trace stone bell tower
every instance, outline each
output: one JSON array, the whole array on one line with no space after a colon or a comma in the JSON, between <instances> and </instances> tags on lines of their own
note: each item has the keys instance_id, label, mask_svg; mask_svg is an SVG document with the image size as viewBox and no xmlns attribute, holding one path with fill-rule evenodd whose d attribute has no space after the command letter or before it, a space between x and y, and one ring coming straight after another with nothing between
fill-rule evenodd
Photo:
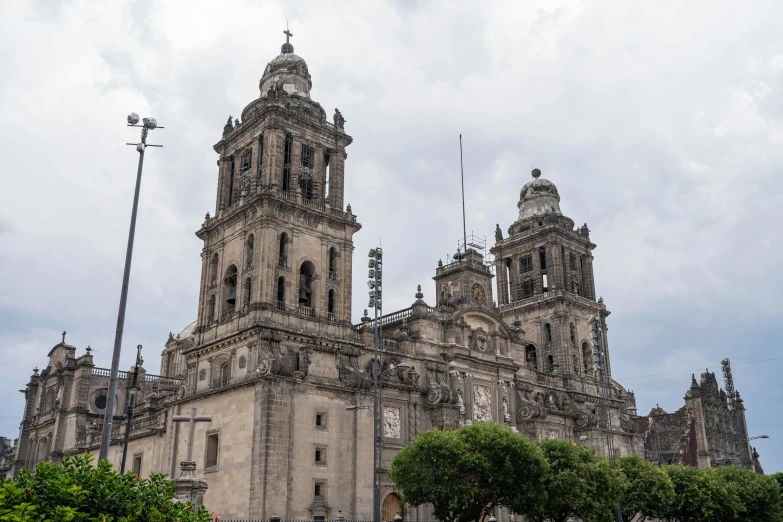
<instances>
[{"instance_id":1,"label":"stone bell tower","mask_svg":"<svg viewBox=\"0 0 783 522\"><path fill-rule=\"evenodd\" d=\"M524 330L525 348L524 360L527 367L541 373L557 374L577 379L594 379L589 318L595 315L600 321L608 373L611 377L607 344L605 319L609 314L602 299L596 300L592 253L596 246L590 240L587 225L575 228L573 220L563 215L560 209L560 195L554 183L541 177L541 171L535 168L532 172L533 179L522 187L518 204L518 219L508 228L508 237L504 239L499 226L496 232L496 245L490 250L495 256L497 280L498 308L505 322Z\"/></svg>"},{"instance_id":2,"label":"stone bell tower","mask_svg":"<svg viewBox=\"0 0 783 522\"><path fill-rule=\"evenodd\" d=\"M278 56L268 63L259 82L260 95L243 109L240 120L229 118L214 149L219 154L215 217L207 216L197 236L204 241L196 334L198 345L226 336L267 320L286 326L299 327L306 323L320 331L350 327L352 235L361 228L349 206L344 206L345 149L353 139L343 131L345 120L336 108L331 123L320 104L311 99L312 80L305 60L294 53L290 32L285 30L286 40Z\"/></svg>"}]
</instances>

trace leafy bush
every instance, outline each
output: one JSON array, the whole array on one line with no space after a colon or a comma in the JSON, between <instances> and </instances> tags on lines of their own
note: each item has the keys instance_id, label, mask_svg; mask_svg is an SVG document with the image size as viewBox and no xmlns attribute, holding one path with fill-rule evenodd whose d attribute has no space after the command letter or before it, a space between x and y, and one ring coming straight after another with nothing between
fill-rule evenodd
<instances>
[{"instance_id":1,"label":"leafy bush","mask_svg":"<svg viewBox=\"0 0 783 522\"><path fill-rule=\"evenodd\" d=\"M113 470L109 461L100 461L96 467L92 465L93 456L85 455L71 458L65 457L61 466L49 463L39 463L34 474L25 468L16 479L5 481L0 488L0 520L11 522L105 522L128 521L161 522L208 522L211 518L210 513L202 506L197 510L189 503L172 502L175 485L161 474L154 474L148 479L140 479L132 472L120 474Z\"/></svg>"}]
</instances>

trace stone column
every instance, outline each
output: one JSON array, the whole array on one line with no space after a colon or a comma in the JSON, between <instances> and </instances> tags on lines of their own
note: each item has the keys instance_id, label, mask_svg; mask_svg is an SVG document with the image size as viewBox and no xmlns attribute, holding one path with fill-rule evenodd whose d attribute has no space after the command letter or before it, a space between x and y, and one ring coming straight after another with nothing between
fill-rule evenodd
<instances>
[{"instance_id":1,"label":"stone column","mask_svg":"<svg viewBox=\"0 0 783 522\"><path fill-rule=\"evenodd\" d=\"M500 258L495 261L496 265L497 283L497 290L498 304L509 304L508 282L507 279L506 262L504 258Z\"/></svg>"},{"instance_id":2,"label":"stone column","mask_svg":"<svg viewBox=\"0 0 783 522\"><path fill-rule=\"evenodd\" d=\"M344 177L345 161L347 154L342 150L330 150L330 194L329 198L331 206L342 211L345 211L344 196Z\"/></svg>"},{"instance_id":3,"label":"stone column","mask_svg":"<svg viewBox=\"0 0 783 522\"><path fill-rule=\"evenodd\" d=\"M548 276L548 282L550 290L561 289L564 278L564 262L561 249L557 244L547 246L548 268L547 272Z\"/></svg>"},{"instance_id":4,"label":"stone column","mask_svg":"<svg viewBox=\"0 0 783 522\"><path fill-rule=\"evenodd\" d=\"M593 257L590 253L582 256L583 262L583 271L582 276L583 294L585 297L594 301L596 300L594 278L592 264Z\"/></svg>"}]
</instances>

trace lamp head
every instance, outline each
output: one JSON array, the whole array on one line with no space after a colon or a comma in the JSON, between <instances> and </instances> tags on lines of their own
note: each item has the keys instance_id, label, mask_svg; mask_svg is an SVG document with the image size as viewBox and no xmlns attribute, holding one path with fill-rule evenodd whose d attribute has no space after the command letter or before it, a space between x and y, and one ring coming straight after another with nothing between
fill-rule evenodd
<instances>
[{"instance_id":1,"label":"lamp head","mask_svg":"<svg viewBox=\"0 0 783 522\"><path fill-rule=\"evenodd\" d=\"M157 124L156 120L153 118L144 118L143 121L144 125L149 129L152 130L156 128Z\"/></svg>"},{"instance_id":2,"label":"lamp head","mask_svg":"<svg viewBox=\"0 0 783 522\"><path fill-rule=\"evenodd\" d=\"M132 112L127 117L127 123L130 125L136 125L140 120L138 113Z\"/></svg>"},{"instance_id":3,"label":"lamp head","mask_svg":"<svg viewBox=\"0 0 783 522\"><path fill-rule=\"evenodd\" d=\"M353 405L346 407L346 410L349 411L354 411L358 410L358 407L356 405Z\"/></svg>"},{"instance_id":4,"label":"lamp head","mask_svg":"<svg viewBox=\"0 0 783 522\"><path fill-rule=\"evenodd\" d=\"M588 437L584 435L583 435L579 437L579 440L582 441L587 441L588 439Z\"/></svg>"},{"instance_id":5,"label":"lamp head","mask_svg":"<svg viewBox=\"0 0 783 522\"><path fill-rule=\"evenodd\" d=\"M405 369L406 369L410 368L410 364L409 366L408 364L403 362L404 363L400 363L395 367L400 370Z\"/></svg>"}]
</instances>

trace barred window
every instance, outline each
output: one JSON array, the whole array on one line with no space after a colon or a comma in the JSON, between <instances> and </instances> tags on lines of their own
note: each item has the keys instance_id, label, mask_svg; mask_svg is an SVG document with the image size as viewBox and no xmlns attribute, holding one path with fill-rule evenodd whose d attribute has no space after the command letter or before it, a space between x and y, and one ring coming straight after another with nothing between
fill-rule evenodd
<instances>
[{"instance_id":1,"label":"barred window","mask_svg":"<svg viewBox=\"0 0 783 522\"><path fill-rule=\"evenodd\" d=\"M252 149L248 148L242 152L240 162L240 171L244 171L250 169L252 161Z\"/></svg>"},{"instance_id":2,"label":"barred window","mask_svg":"<svg viewBox=\"0 0 783 522\"><path fill-rule=\"evenodd\" d=\"M532 260L532 255L528 255L523 257L520 259L520 272L523 273L530 271L533 269Z\"/></svg>"},{"instance_id":3,"label":"barred window","mask_svg":"<svg viewBox=\"0 0 783 522\"><path fill-rule=\"evenodd\" d=\"M313 148L308 145L302 144L301 155L301 166L312 168L314 163L314 153Z\"/></svg>"},{"instance_id":4,"label":"barred window","mask_svg":"<svg viewBox=\"0 0 783 522\"><path fill-rule=\"evenodd\" d=\"M533 280L529 279L523 281L519 283L518 292L518 299L525 299L534 295L535 291L535 284Z\"/></svg>"}]
</instances>

